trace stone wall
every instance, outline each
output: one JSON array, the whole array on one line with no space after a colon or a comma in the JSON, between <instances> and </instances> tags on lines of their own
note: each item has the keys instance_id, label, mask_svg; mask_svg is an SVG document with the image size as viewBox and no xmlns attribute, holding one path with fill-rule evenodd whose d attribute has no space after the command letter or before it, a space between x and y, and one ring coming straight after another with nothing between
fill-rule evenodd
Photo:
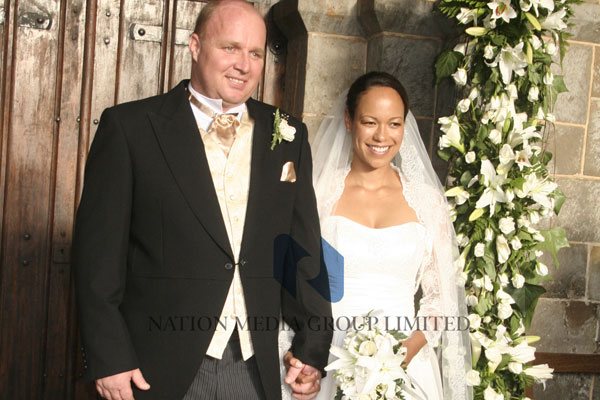
<instances>
[{"instance_id":1,"label":"stone wall","mask_svg":"<svg viewBox=\"0 0 600 400\"><path fill-rule=\"evenodd\" d=\"M312 138L338 96L356 77L369 70L382 70L392 73L405 84L411 101L411 109L417 118L423 139L433 157L434 165L441 175L446 167L435 155L438 134L437 117L453 113L454 89L448 82L436 88L433 68L437 55L459 39L452 23L434 11L435 3L427 0L281 0L274 10L276 21L292 45L288 45L288 76L286 80L286 104L291 113L303 117ZM558 66L555 74L564 73L569 92L559 96L555 111L557 122L547 148L554 154L551 169L567 198L560 216L550 223L565 228L572 247L561 251L559 257L560 267L556 270L550 257L543 256L555 279L545 283L547 292L539 302L536 315L529 333L544 337L536 346L542 352L587 354L598 352L600 305L600 156L600 0L587 0L576 8L570 48L563 62L563 73ZM544 393L541 386L535 386L535 398L548 400L585 399L600 400L600 375L557 373Z\"/></svg>"},{"instance_id":2,"label":"stone wall","mask_svg":"<svg viewBox=\"0 0 600 400\"><path fill-rule=\"evenodd\" d=\"M564 75L569 92L559 95L555 108L556 122L555 131L551 132L548 149L555 156L551 162L551 169L557 182L568 198L559 216L549 223L555 226L562 226L566 231L571 247L560 251L558 269L554 264L552 257L544 256L543 261L547 264L554 279L543 284L547 291L539 301L534 319L529 333L543 337L536 345L539 352L590 354L599 352L600 288L600 53L600 0L587 0L575 8L570 46L563 63L563 70L558 65L553 73ZM547 389L543 393L541 386L534 388L535 397L547 400L578 399L600 399L600 375L561 373L547 383Z\"/></svg>"}]
</instances>

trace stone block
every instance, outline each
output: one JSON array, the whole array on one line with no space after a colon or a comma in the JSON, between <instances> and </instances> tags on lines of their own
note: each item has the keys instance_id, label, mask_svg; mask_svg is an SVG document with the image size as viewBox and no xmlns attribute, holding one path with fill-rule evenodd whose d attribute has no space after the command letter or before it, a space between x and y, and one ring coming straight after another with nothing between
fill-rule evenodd
<instances>
[{"instance_id":1,"label":"stone block","mask_svg":"<svg viewBox=\"0 0 600 400\"><path fill-rule=\"evenodd\" d=\"M555 106L555 114L558 121L582 124L586 124L587 118L588 105L590 85L590 76L593 53L592 46L572 44L571 43L563 61L563 68L562 71L559 64L553 65L552 70L554 75L563 75L565 83L569 91L559 95Z\"/></svg>"},{"instance_id":2,"label":"stone block","mask_svg":"<svg viewBox=\"0 0 600 400\"><path fill-rule=\"evenodd\" d=\"M596 246L593 246L590 255L589 271L588 292L588 296L590 300L600 301L600 247ZM600 388L600 381L598 381L599 390Z\"/></svg>"},{"instance_id":3,"label":"stone block","mask_svg":"<svg viewBox=\"0 0 600 400\"><path fill-rule=\"evenodd\" d=\"M366 41L359 39L309 34L308 41L306 75L304 105L303 112L314 114L325 114L329 113L335 101L344 90L348 88L353 81L365 72L366 64Z\"/></svg>"},{"instance_id":4,"label":"stone block","mask_svg":"<svg viewBox=\"0 0 600 400\"><path fill-rule=\"evenodd\" d=\"M600 97L600 47L596 46L595 49L595 60L593 68L593 79L592 92L591 97Z\"/></svg>"},{"instance_id":5,"label":"stone block","mask_svg":"<svg viewBox=\"0 0 600 400\"><path fill-rule=\"evenodd\" d=\"M593 386L591 400L600 400L600 374L598 374L594 376L594 382L593 380L594 385Z\"/></svg>"},{"instance_id":6,"label":"stone block","mask_svg":"<svg viewBox=\"0 0 600 400\"><path fill-rule=\"evenodd\" d=\"M550 173L564 174L569 175L574 175L579 173L581 169L581 158L583 151L583 141L585 133L585 129L581 127L561 125L555 125L556 129L551 128L546 150L552 153L553 157L548 166Z\"/></svg>"},{"instance_id":7,"label":"stone block","mask_svg":"<svg viewBox=\"0 0 600 400\"><path fill-rule=\"evenodd\" d=\"M600 176L600 99L591 99L590 115L587 133L587 137L585 157L584 170L584 175Z\"/></svg>"},{"instance_id":8,"label":"stone block","mask_svg":"<svg viewBox=\"0 0 600 400\"><path fill-rule=\"evenodd\" d=\"M433 138L432 139L433 133L433 121L430 119L422 119L417 119L417 123L419 130L420 135L428 154L431 158L432 153L431 150L432 146L431 146Z\"/></svg>"},{"instance_id":9,"label":"stone block","mask_svg":"<svg viewBox=\"0 0 600 400\"><path fill-rule=\"evenodd\" d=\"M544 295L544 297L573 299L578 298L584 298L585 294L586 284L587 252L587 245L579 244L571 244L571 247L561 249L558 253L559 267L556 267L553 257L549 254L542 256L541 261L547 265L549 269L549 273L554 280L544 281L543 284L547 291Z\"/></svg>"},{"instance_id":10,"label":"stone block","mask_svg":"<svg viewBox=\"0 0 600 400\"><path fill-rule=\"evenodd\" d=\"M600 44L600 4L598 3L594 4L590 2L584 2L584 3L573 5L574 15L568 21L574 25L568 28L568 32L574 35L569 39L585 42Z\"/></svg>"},{"instance_id":11,"label":"stone block","mask_svg":"<svg viewBox=\"0 0 600 400\"><path fill-rule=\"evenodd\" d=\"M436 87L437 99L435 114L434 118L436 122L441 117L453 115L455 112L455 108L458 100L456 94L457 90L453 80L451 79L445 79ZM468 92L465 96L468 96Z\"/></svg>"},{"instance_id":12,"label":"stone block","mask_svg":"<svg viewBox=\"0 0 600 400\"><path fill-rule=\"evenodd\" d=\"M594 377L592 374L570 373L555 373L553 379L547 380L545 390L542 384L534 384L534 399L555 400L589 400Z\"/></svg>"},{"instance_id":13,"label":"stone block","mask_svg":"<svg viewBox=\"0 0 600 400\"><path fill-rule=\"evenodd\" d=\"M560 226L564 228L570 241L585 242L600 242L600 214L597 209L600 196L600 181L580 179L559 178L556 181L567 198L558 217L555 217L554 226Z\"/></svg>"},{"instance_id":14,"label":"stone block","mask_svg":"<svg viewBox=\"0 0 600 400\"><path fill-rule=\"evenodd\" d=\"M595 339L598 310L598 304L587 304L581 301L573 301L567 302L541 298L538 303L531 326L526 334L541 336L541 340L535 344L537 351L542 352L590 354L595 351Z\"/></svg>"},{"instance_id":15,"label":"stone block","mask_svg":"<svg viewBox=\"0 0 600 400\"><path fill-rule=\"evenodd\" d=\"M359 36L363 36L364 34L357 18L357 0L302 0L297 2L298 9L307 31L310 32L318 32L343 35Z\"/></svg>"},{"instance_id":16,"label":"stone block","mask_svg":"<svg viewBox=\"0 0 600 400\"><path fill-rule=\"evenodd\" d=\"M432 1L420 0L358 0L358 18L367 37L382 32L392 32L409 34L432 37L439 37L446 38L450 36L458 36L459 32L455 26L454 22L436 11L436 3Z\"/></svg>"},{"instance_id":17,"label":"stone block","mask_svg":"<svg viewBox=\"0 0 600 400\"><path fill-rule=\"evenodd\" d=\"M319 116L304 116L303 121L306 124L308 132L309 140L309 144L310 142L311 146L317 133L320 125L323 120L326 117L322 115L317 115Z\"/></svg>"},{"instance_id":18,"label":"stone block","mask_svg":"<svg viewBox=\"0 0 600 400\"><path fill-rule=\"evenodd\" d=\"M434 40L411 38L392 35L382 35L369 41L367 61L367 71L380 70L390 73L399 79L407 90L411 109L415 117L421 117L434 118L435 91L435 83L434 66L436 58L440 50L440 43Z\"/></svg>"}]
</instances>

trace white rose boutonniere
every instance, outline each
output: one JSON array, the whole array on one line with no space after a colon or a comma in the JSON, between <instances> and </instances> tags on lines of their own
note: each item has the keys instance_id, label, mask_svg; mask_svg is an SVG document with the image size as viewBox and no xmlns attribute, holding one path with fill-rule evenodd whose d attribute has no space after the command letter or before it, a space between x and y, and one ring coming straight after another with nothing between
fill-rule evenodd
<instances>
[{"instance_id":1,"label":"white rose boutonniere","mask_svg":"<svg viewBox=\"0 0 600 400\"><path fill-rule=\"evenodd\" d=\"M282 140L285 140L289 142L293 141L295 137L296 129L288 124L288 120L289 116L285 114L280 113L277 108L275 115L273 126L273 130L272 134L273 138L271 144L271 150L273 150L277 144L281 143Z\"/></svg>"}]
</instances>

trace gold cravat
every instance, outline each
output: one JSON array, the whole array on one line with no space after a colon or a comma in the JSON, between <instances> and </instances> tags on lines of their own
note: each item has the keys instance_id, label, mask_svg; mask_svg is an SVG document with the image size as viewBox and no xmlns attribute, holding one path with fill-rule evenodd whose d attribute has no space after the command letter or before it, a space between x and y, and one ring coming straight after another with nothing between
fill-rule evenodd
<instances>
[{"instance_id":1,"label":"gold cravat","mask_svg":"<svg viewBox=\"0 0 600 400\"><path fill-rule=\"evenodd\" d=\"M226 156L227 156L235 138L235 135L240 124L239 120L237 118L237 114L223 114L215 113L209 108L203 104L194 96L190 93L189 97L190 102L200 109L205 114L213 118L213 120L207 131L209 135L219 146Z\"/></svg>"}]
</instances>

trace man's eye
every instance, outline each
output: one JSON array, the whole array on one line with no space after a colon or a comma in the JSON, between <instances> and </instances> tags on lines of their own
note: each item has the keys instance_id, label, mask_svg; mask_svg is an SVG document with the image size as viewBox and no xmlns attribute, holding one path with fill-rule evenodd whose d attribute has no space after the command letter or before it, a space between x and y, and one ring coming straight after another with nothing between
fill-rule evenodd
<instances>
[{"instance_id":1,"label":"man's eye","mask_svg":"<svg viewBox=\"0 0 600 400\"><path fill-rule=\"evenodd\" d=\"M231 46L226 46L225 45L224 50L228 52L233 52L234 48Z\"/></svg>"}]
</instances>

